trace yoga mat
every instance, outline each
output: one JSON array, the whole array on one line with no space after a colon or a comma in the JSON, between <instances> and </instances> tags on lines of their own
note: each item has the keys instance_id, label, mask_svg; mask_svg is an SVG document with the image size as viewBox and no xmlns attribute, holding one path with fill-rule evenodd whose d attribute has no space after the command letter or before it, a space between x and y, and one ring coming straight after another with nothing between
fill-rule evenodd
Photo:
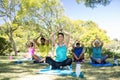
<instances>
[{"instance_id":1,"label":"yoga mat","mask_svg":"<svg viewBox=\"0 0 120 80\"><path fill-rule=\"evenodd\" d=\"M104 64L97 64L90 62L90 66L91 65L95 67L102 67L113 66L113 64L109 62L107 62Z\"/></svg>"},{"instance_id":2,"label":"yoga mat","mask_svg":"<svg viewBox=\"0 0 120 80\"><path fill-rule=\"evenodd\" d=\"M48 74L57 75L64 76L71 75L73 73L72 69L68 70L62 70L58 69L54 70L51 70L50 67L48 67L44 69L40 69L37 73L38 74Z\"/></svg>"},{"instance_id":3,"label":"yoga mat","mask_svg":"<svg viewBox=\"0 0 120 80\"><path fill-rule=\"evenodd\" d=\"M33 61L32 58L20 58L22 59L18 59L13 63L20 64L25 61Z\"/></svg>"}]
</instances>

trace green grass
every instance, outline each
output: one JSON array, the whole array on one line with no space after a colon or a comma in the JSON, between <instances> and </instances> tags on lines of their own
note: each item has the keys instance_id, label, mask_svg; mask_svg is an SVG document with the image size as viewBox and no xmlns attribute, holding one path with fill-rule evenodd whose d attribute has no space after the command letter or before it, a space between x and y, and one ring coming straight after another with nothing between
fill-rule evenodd
<instances>
[{"instance_id":1,"label":"green grass","mask_svg":"<svg viewBox=\"0 0 120 80\"><path fill-rule=\"evenodd\" d=\"M10 61L7 56L4 57L0 57L0 80L120 80L120 66L108 67L93 67L88 64L88 60L86 60L86 62L82 64L81 70L84 72L84 78L76 78L69 76L60 76L52 75L40 74L36 74L36 73L38 70L43 68L47 66L48 65L34 64L31 62L24 62L21 64L15 64L14 61L15 61L17 57L14 57L13 61ZM73 72L75 69L75 63L73 63ZM113 62L112 59L109 59L110 62Z\"/></svg>"}]
</instances>

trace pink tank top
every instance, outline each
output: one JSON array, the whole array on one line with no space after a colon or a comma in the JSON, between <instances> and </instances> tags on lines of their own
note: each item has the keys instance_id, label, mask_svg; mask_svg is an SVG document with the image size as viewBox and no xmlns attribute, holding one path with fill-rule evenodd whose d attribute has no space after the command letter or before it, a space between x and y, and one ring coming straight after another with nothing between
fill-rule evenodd
<instances>
[{"instance_id":1,"label":"pink tank top","mask_svg":"<svg viewBox=\"0 0 120 80\"><path fill-rule=\"evenodd\" d=\"M28 51L29 55L33 56L34 54L34 49L35 48L32 47L28 48Z\"/></svg>"}]
</instances>

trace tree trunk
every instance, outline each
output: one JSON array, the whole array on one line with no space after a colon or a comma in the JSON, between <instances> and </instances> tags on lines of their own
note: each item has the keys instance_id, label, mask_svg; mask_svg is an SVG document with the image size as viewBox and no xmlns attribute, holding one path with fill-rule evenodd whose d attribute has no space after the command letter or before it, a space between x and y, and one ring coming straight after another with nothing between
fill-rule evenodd
<instances>
[{"instance_id":1,"label":"tree trunk","mask_svg":"<svg viewBox=\"0 0 120 80\"><path fill-rule=\"evenodd\" d=\"M17 56L17 51L15 42L13 38L11 38L12 45L13 51L14 49L15 56Z\"/></svg>"},{"instance_id":2,"label":"tree trunk","mask_svg":"<svg viewBox=\"0 0 120 80\"><path fill-rule=\"evenodd\" d=\"M9 40L11 41L13 50L14 50L15 56L17 56L17 51L15 42L13 38L13 33L12 35L13 31L11 25L12 24L9 25L10 27L9 26L10 30L8 37L9 35Z\"/></svg>"}]
</instances>

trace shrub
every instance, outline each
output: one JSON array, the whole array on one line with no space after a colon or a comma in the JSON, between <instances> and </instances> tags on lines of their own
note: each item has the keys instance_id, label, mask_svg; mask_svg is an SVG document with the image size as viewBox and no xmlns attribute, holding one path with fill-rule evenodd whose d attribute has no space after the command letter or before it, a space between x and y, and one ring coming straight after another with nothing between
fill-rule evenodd
<instances>
[{"instance_id":1,"label":"shrub","mask_svg":"<svg viewBox=\"0 0 120 80\"><path fill-rule=\"evenodd\" d=\"M12 44L5 39L6 38L0 37L0 38L0 55L5 55L10 52L12 51L11 45Z\"/></svg>"}]
</instances>

